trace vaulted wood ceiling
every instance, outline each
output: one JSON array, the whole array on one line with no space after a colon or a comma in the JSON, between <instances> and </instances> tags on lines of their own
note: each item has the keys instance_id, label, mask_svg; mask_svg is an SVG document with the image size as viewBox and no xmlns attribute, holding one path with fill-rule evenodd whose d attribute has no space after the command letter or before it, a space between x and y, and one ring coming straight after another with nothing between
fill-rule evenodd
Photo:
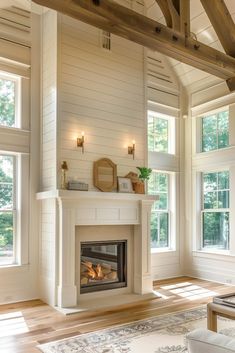
<instances>
[{"instance_id":1,"label":"vaulted wood ceiling","mask_svg":"<svg viewBox=\"0 0 235 353\"><path fill-rule=\"evenodd\" d=\"M162 12L167 26L163 25L157 21L148 18L120 5L116 1L106 0L34 0L37 4L51 8L62 13L120 36L126 38L153 50L158 50L159 52L177 60L225 80L231 92L235 90L235 62L233 45L235 33L235 25L228 11L224 0L200 0L218 36L226 54L200 42L197 37L195 39L191 34L190 7L190 0L155 0L154 6L156 2Z\"/></svg>"},{"instance_id":2,"label":"vaulted wood ceiling","mask_svg":"<svg viewBox=\"0 0 235 353\"><path fill-rule=\"evenodd\" d=\"M200 80L213 79L218 81L226 80L231 91L235 90L235 47L235 27L233 21L235 17L235 0L138 0L139 3L144 3L147 9L146 14L153 22L143 19L142 25L140 15L132 16L130 10L126 9L128 16L121 17L124 12L117 13L121 9L114 7L119 3L127 6L131 4L131 0L120 0L116 1L104 0L34 0L39 4L50 7L84 21L97 26L146 46L169 56L174 69L183 84L188 87L197 84ZM28 4L30 0L2 0L17 2L17 5L24 2ZM105 6L111 2L110 13ZM161 24L168 26L163 28ZM227 8L229 13L225 13Z\"/></svg>"},{"instance_id":3,"label":"vaulted wood ceiling","mask_svg":"<svg viewBox=\"0 0 235 353\"><path fill-rule=\"evenodd\" d=\"M190 30L196 37L199 41L222 52L225 52L211 23L200 0L190 0ZM209 74L193 67L172 59L169 59L178 77L185 87L192 90L200 88L203 82L206 84L222 82L219 78L213 77ZM167 24L162 12L156 0L145 0L145 4L147 9L147 16L163 24ZM235 0L224 0L228 10L234 22L235 20ZM227 32L222 21L218 18L219 23L225 36ZM210 3L210 0L204 0L204 2ZM221 0L212 0L213 3ZM233 33L227 33L230 35Z\"/></svg>"}]
</instances>

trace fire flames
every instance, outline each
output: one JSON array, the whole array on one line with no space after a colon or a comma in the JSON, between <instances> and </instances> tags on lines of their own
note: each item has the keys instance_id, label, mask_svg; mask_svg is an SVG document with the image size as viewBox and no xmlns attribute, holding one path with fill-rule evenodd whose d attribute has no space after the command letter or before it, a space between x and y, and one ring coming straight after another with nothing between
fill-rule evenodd
<instances>
[{"instance_id":1,"label":"fire flames","mask_svg":"<svg viewBox=\"0 0 235 353\"><path fill-rule=\"evenodd\" d=\"M103 279L104 277L104 273L103 275L102 269L100 264L98 264L95 266L90 262L84 262L82 263L87 269L87 275L92 279Z\"/></svg>"}]
</instances>

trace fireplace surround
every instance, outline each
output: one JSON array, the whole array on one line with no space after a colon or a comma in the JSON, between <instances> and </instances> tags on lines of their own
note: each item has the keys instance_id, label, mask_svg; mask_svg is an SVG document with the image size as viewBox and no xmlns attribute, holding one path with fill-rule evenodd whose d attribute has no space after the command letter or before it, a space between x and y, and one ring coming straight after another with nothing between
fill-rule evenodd
<instances>
[{"instance_id":1,"label":"fireplace surround","mask_svg":"<svg viewBox=\"0 0 235 353\"><path fill-rule=\"evenodd\" d=\"M40 275L41 298L49 304L59 308L77 307L85 298L93 300L97 297L104 297L105 293L111 294L128 293L142 294L152 293L151 262L150 235L150 229L151 207L156 198L155 196L135 194L96 192L87 192L67 190L54 190L37 193L37 199L41 201L42 216L46 219L43 228L43 235L46 240L41 242L41 253L43 257L42 269ZM78 267L76 257L76 241L82 242L89 241L97 242L102 241L126 240L130 239L131 246L127 251L131 260L133 270L127 273L127 287L119 288L108 291L101 290L91 293L85 293L80 290L80 268L80 255ZM77 240L77 229L84 227L86 235L90 225L97 229L101 226L120 226L130 226L132 234L121 238L114 236L101 239L96 231L90 239L86 236Z\"/></svg>"}]
</instances>

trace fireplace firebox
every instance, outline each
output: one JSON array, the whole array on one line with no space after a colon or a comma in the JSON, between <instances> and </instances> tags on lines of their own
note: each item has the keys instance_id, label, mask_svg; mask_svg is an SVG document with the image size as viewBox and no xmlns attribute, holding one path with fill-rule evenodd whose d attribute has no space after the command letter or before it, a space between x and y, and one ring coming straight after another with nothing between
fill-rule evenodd
<instances>
[{"instance_id":1,"label":"fireplace firebox","mask_svg":"<svg viewBox=\"0 0 235 353\"><path fill-rule=\"evenodd\" d=\"M126 270L127 262L126 260L127 256L127 241L123 240L119 241L110 241L88 242L81 243L80 284L80 293L85 293L118 288L125 287L127 286L127 268Z\"/></svg>"}]
</instances>

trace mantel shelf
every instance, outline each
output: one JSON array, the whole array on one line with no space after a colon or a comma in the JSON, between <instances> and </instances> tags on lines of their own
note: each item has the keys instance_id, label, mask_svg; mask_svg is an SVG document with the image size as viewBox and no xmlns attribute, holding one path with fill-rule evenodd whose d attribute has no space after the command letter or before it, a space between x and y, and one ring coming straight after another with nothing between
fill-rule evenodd
<instances>
[{"instance_id":1,"label":"mantel shelf","mask_svg":"<svg viewBox=\"0 0 235 353\"><path fill-rule=\"evenodd\" d=\"M93 199L110 200L114 200L145 201L154 201L159 199L159 195L148 195L144 194L126 193L110 192L88 191L65 190L54 189L56 190L51 190L42 192L38 192L36 195L37 200L41 200L55 198L65 199L69 200L84 199Z\"/></svg>"}]
</instances>

